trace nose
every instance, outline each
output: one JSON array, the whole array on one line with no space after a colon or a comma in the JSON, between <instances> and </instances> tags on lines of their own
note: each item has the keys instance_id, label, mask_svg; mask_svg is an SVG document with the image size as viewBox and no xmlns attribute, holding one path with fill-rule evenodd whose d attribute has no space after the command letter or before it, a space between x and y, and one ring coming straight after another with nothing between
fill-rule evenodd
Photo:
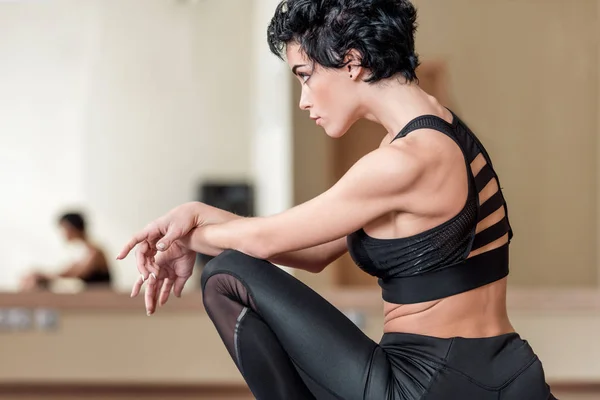
<instances>
[{"instance_id":1,"label":"nose","mask_svg":"<svg viewBox=\"0 0 600 400\"><path fill-rule=\"evenodd\" d=\"M308 98L307 94L306 94L304 88L301 93L299 105L299 108L302 110L307 110L311 108L313 106L312 105Z\"/></svg>"}]
</instances>

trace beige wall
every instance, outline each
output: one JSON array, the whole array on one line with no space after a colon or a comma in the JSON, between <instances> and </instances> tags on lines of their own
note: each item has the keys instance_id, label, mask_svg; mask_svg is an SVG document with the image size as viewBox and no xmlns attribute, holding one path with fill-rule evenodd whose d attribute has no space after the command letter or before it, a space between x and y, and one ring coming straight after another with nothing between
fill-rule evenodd
<instances>
[{"instance_id":1,"label":"beige wall","mask_svg":"<svg viewBox=\"0 0 600 400\"><path fill-rule=\"evenodd\" d=\"M511 255L513 283L527 285L593 285L597 283L596 236L597 183L598 91L598 25L597 2L590 0L567 2L560 0L543 1L491 2L430 0L416 1L420 14L420 27L416 44L423 59L444 59L448 63L451 94L457 105L457 111L472 127L490 151L509 202L509 211L515 234Z\"/></svg>"},{"instance_id":2,"label":"beige wall","mask_svg":"<svg viewBox=\"0 0 600 400\"><path fill-rule=\"evenodd\" d=\"M498 2L462 0L416 0L420 24L417 37L417 48L423 61L442 61L447 64L450 99L454 109L475 131L491 154L509 204L509 214L515 233L511 251L511 282L518 285L535 286L596 285L598 275L597 250L598 167L600 123L597 116L599 108L599 57L597 0L584 0L568 3L563 0ZM315 193L321 187L327 165L323 160L299 166L296 161L297 191L301 197ZM296 119L297 159L306 159L309 149L324 157L328 142L313 128L306 128L304 120ZM309 182L308 173L316 180Z\"/></svg>"},{"instance_id":3,"label":"beige wall","mask_svg":"<svg viewBox=\"0 0 600 400\"><path fill-rule=\"evenodd\" d=\"M597 59L598 65L600 68L600 22L596 26ZM598 156L596 166L597 164L597 192L597 202L600 203L600 158ZM598 119L597 123L599 134L598 132L598 137L600 137L600 79L598 79L598 87L597 92L599 97L598 100L598 108L597 113ZM597 276L598 282L600 285L600 246L597 246L597 269L598 274ZM600 212L596 212L597 222L597 235L600 236ZM597 0L597 21L600 21L600 4L600 0ZM600 154L600 138L597 142L597 154Z\"/></svg>"},{"instance_id":4,"label":"beige wall","mask_svg":"<svg viewBox=\"0 0 600 400\"><path fill-rule=\"evenodd\" d=\"M309 119L308 112L300 110L298 104L300 97L300 86L296 78L292 77L292 101L293 111L292 115L293 131L293 144L294 204L299 204L319 195L330 187L334 176L333 165L331 160L333 140L324 133L323 129L315 125L313 121ZM321 274L313 274L300 270L294 271L294 275L299 279L314 288L321 288L326 287L335 282L335 270L327 267Z\"/></svg>"}]
</instances>

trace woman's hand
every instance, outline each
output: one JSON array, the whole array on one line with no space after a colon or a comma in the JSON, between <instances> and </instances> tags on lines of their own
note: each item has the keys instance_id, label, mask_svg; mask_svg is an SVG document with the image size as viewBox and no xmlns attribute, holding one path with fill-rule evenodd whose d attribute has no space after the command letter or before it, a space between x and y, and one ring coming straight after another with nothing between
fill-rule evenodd
<instances>
[{"instance_id":1,"label":"woman's hand","mask_svg":"<svg viewBox=\"0 0 600 400\"><path fill-rule=\"evenodd\" d=\"M157 304L163 304L167 301L170 291L174 288L175 295L179 297L186 281L192 275L196 252L185 246L186 238L195 229L203 226L230 221L241 217L223 210L198 202L192 202L178 206L162 217L152 222L144 229L138 233L126 244L117 257L119 260L125 258L136 245L136 264L141 276L134 285L132 292L132 297L137 296L143 284L147 281L146 306L149 315L154 312Z\"/></svg>"},{"instance_id":2,"label":"woman's hand","mask_svg":"<svg viewBox=\"0 0 600 400\"><path fill-rule=\"evenodd\" d=\"M174 241L186 235L193 229L204 224L205 218L201 217L203 207L209 207L202 203L196 202L190 202L177 207L172 210L164 216L152 222L144 229L138 233L126 244L117 257L118 260L124 259L137 244L145 243L149 248L153 248L160 251L166 251ZM148 277L148 273L146 268L137 268L143 276L145 281Z\"/></svg>"},{"instance_id":3,"label":"woman's hand","mask_svg":"<svg viewBox=\"0 0 600 400\"><path fill-rule=\"evenodd\" d=\"M132 298L138 295L143 284L147 281L147 285L145 293L145 303L147 314L152 315L156 310L157 305L164 305L167 301L172 289L176 297L180 297L185 284L192 275L196 257L196 253L193 251L184 247L178 240L171 243L168 249L163 252L157 254L156 250L149 247L145 242L140 245L136 252L137 265L150 272L146 281L142 274L134 285L131 295Z\"/></svg>"},{"instance_id":4,"label":"woman's hand","mask_svg":"<svg viewBox=\"0 0 600 400\"><path fill-rule=\"evenodd\" d=\"M124 259L136 245L144 246L143 251L147 252L151 250L158 251L167 251L173 242L184 237L196 228L208 225L219 224L238 219L244 219L242 217L215 207L210 206L200 202L190 202L177 207L172 210L164 216L152 222L144 229L132 237L117 256L117 260ZM138 262L138 269L144 280L148 279L150 270Z\"/></svg>"}]
</instances>

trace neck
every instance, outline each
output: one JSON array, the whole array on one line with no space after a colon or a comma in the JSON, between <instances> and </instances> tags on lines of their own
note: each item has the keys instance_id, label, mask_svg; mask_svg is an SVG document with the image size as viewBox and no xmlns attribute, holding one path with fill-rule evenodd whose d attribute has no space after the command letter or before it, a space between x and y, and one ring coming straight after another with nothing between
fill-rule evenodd
<instances>
[{"instance_id":1,"label":"neck","mask_svg":"<svg viewBox=\"0 0 600 400\"><path fill-rule=\"evenodd\" d=\"M74 239L77 242L81 242L85 244L88 244L88 241L86 236L79 236Z\"/></svg>"},{"instance_id":2,"label":"neck","mask_svg":"<svg viewBox=\"0 0 600 400\"><path fill-rule=\"evenodd\" d=\"M390 139L396 136L408 122L420 115L427 114L432 114L440 116L446 115L447 110L443 106L438 103L436 99L425 92L415 83L400 83L398 80L390 79L389 82L378 84L365 84L360 95L361 102L360 113L360 117L377 123L383 126L387 131Z\"/></svg>"}]
</instances>

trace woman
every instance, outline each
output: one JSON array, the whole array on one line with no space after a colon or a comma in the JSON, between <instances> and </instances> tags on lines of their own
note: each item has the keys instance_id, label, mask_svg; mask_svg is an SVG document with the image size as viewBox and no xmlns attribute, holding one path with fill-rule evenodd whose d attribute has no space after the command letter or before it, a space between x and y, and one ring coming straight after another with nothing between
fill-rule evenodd
<instances>
[{"instance_id":1,"label":"woman","mask_svg":"<svg viewBox=\"0 0 600 400\"><path fill-rule=\"evenodd\" d=\"M86 232L86 224L83 215L76 213L66 213L59 218L58 222L65 240L72 243L76 242L82 245L85 251L83 257L65 268L65 269L57 274L52 274L36 272L31 273L24 277L21 283L21 291L30 291L47 288L51 281L62 278L74 278L79 279L87 285L110 285L110 272L106 257L103 251L90 240Z\"/></svg>"},{"instance_id":2,"label":"woman","mask_svg":"<svg viewBox=\"0 0 600 400\"><path fill-rule=\"evenodd\" d=\"M140 278L133 287L132 296L147 282L146 305L149 314L166 301L173 286L177 297L191 274L195 251L215 256L202 273L203 303L224 343L257 399L552 399L541 363L529 345L517 335L507 316L506 299L509 242L512 237L506 205L489 155L464 122L417 86L415 72L419 60L414 49L416 10L407 0L286 0L279 5L268 29L269 45L275 54L286 60L302 86L300 105L330 137L341 138L355 121L365 118L383 125L388 133L379 148L364 156L329 190L310 201L274 216L246 219L197 203L184 204L148 226L128 243L117 258L123 258L136 244ZM384 334L379 344L371 340L340 312L305 285L270 263L276 263L317 273L348 250L363 271L378 277L385 303Z\"/></svg>"}]
</instances>

